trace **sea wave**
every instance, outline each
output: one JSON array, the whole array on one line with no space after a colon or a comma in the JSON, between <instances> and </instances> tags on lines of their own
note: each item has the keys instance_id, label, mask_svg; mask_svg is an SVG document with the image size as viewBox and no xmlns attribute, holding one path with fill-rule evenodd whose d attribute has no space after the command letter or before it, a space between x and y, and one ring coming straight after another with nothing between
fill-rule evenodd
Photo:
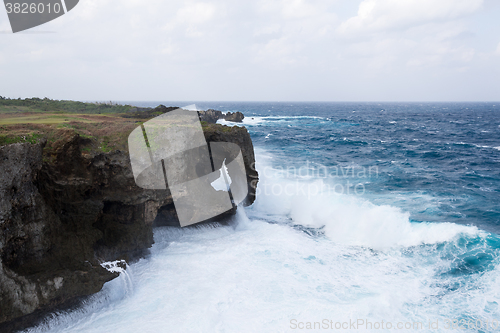
<instances>
[{"instance_id":1,"label":"sea wave","mask_svg":"<svg viewBox=\"0 0 500 333\"><path fill-rule=\"evenodd\" d=\"M487 235L474 226L459 225L454 223L442 223L410 222L410 214L390 205L376 205L361 196L317 191L326 187L322 179L309 179L310 184L300 187L306 190L290 191L281 189L298 189L293 180L280 178L281 170L277 170L274 175L271 167L264 158L257 162L260 168L266 168L266 173L261 174L260 186L262 190L258 192L257 200L252 209L258 212L259 216L267 215L287 216L291 224L321 229L327 237L340 244L363 246L378 249L393 247L407 247L425 244L434 244L446 242L463 236L472 237L479 235Z\"/></svg>"}]
</instances>

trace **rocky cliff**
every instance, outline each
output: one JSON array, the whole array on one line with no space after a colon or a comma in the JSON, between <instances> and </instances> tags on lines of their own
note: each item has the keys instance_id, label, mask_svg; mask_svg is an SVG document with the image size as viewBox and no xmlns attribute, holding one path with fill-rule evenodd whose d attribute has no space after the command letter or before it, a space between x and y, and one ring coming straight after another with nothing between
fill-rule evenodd
<instances>
[{"instance_id":1,"label":"rocky cliff","mask_svg":"<svg viewBox=\"0 0 500 333\"><path fill-rule=\"evenodd\" d=\"M200 120L209 123L215 124L219 119L223 119L227 121L233 122L237 122L241 123L243 121L244 117L243 113L239 112L233 112L235 113L228 112L224 114L220 111L215 110L211 109L206 110L208 111L200 111L198 112L200 116Z\"/></svg>"},{"instance_id":2,"label":"rocky cliff","mask_svg":"<svg viewBox=\"0 0 500 333\"><path fill-rule=\"evenodd\" d=\"M49 311L58 307L73 304L81 298L99 291L104 283L118 276L101 267L102 262L121 259L131 260L144 254L153 243L153 224L175 224L175 212L169 190L146 190L136 186L134 180L127 152L119 150L82 155L82 150L90 144L88 139L76 134L63 139L48 159L43 155L44 139L35 144L19 143L0 147L0 278L0 332L11 331L32 323ZM242 150L248 179L249 193L246 204L254 202L258 174L254 167L254 152L250 137L246 128L212 125L203 127L207 142L232 142L238 144Z\"/></svg>"}]
</instances>

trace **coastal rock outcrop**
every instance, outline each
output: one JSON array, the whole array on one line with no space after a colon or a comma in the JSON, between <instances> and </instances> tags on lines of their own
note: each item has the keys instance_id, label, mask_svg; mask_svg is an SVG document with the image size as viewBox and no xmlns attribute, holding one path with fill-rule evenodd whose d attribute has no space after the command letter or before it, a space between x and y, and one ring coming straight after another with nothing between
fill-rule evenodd
<instances>
[{"instance_id":1,"label":"coastal rock outcrop","mask_svg":"<svg viewBox=\"0 0 500 333\"><path fill-rule=\"evenodd\" d=\"M198 112L200 116L200 120L209 123L215 124L219 119L223 119L227 121L234 122L239 122L241 123L243 121L244 117L243 113L239 112L229 112L226 114L224 114L220 111L215 110L211 109L206 110L208 111L198 111Z\"/></svg>"},{"instance_id":2,"label":"coastal rock outcrop","mask_svg":"<svg viewBox=\"0 0 500 333\"><path fill-rule=\"evenodd\" d=\"M102 262L124 259L129 261L142 256L153 243L153 228L155 220L167 214L172 221L176 217L170 190L146 190L136 186L131 169L128 152L117 150L108 153L82 154L82 150L90 142L77 134L62 139L49 162L43 155L44 140L36 144L24 143L7 145L0 148L0 274L0 331L6 332L24 327L52 309L70 304L82 297L93 294L101 289L104 283L116 277L117 273L110 272L101 266ZM240 146L245 164L249 189L246 205L254 201L258 175L254 167L255 160L252 142L246 128L210 125L203 128L208 142L233 142Z\"/></svg>"},{"instance_id":3,"label":"coastal rock outcrop","mask_svg":"<svg viewBox=\"0 0 500 333\"><path fill-rule=\"evenodd\" d=\"M222 119L224 118L224 114L220 111L215 110L211 109L206 110L208 111L199 111L200 119L202 121L204 121L208 123L214 124L218 121L216 120Z\"/></svg>"},{"instance_id":4,"label":"coastal rock outcrop","mask_svg":"<svg viewBox=\"0 0 500 333\"><path fill-rule=\"evenodd\" d=\"M233 113L229 112L225 115L224 119L227 121L236 122L242 122L244 118L244 115L240 112L235 112Z\"/></svg>"}]
</instances>

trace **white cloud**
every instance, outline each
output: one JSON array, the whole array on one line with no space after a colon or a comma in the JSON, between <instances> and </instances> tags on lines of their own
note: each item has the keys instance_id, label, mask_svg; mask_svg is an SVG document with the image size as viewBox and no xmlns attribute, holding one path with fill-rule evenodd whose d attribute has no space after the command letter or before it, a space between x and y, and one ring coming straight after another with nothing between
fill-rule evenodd
<instances>
[{"instance_id":1,"label":"white cloud","mask_svg":"<svg viewBox=\"0 0 500 333\"><path fill-rule=\"evenodd\" d=\"M439 99L438 90L446 88L449 94L442 98L450 100L455 86L464 82L488 82L487 86L464 90L472 95L475 91L500 97L493 87L500 86L500 76L496 75L489 80L475 78L486 72L482 68L497 68L491 50L498 41L489 35L499 35L500 24L490 21L499 8L484 2L489 15L483 15L480 0L356 0L242 0L237 2L228 0L119 0L85 0L67 15L33 30L57 32L50 34L0 34L0 94L13 97L34 96L95 100L215 100L269 100L305 99L309 100L390 99ZM2 19L7 17L0 7L0 27L8 27ZM462 73L468 73L469 78L460 80ZM489 58L481 55L488 50ZM500 44L495 52L500 55Z\"/></svg>"},{"instance_id":2,"label":"white cloud","mask_svg":"<svg viewBox=\"0 0 500 333\"><path fill-rule=\"evenodd\" d=\"M216 11L216 6L211 3L198 2L190 4L183 7L178 10L177 15L179 21L184 22L190 22L203 23L208 21L213 18Z\"/></svg>"},{"instance_id":3,"label":"white cloud","mask_svg":"<svg viewBox=\"0 0 500 333\"><path fill-rule=\"evenodd\" d=\"M372 72L402 71L406 67L410 69L418 70L434 68L448 68L463 71L474 59L477 52L472 46L464 44L464 40L459 37L465 34L474 35L469 31L470 27L463 18L468 15L473 15L481 8L483 0L364 0L359 4L357 16L351 17L340 24L337 29L338 36L348 45L346 49L352 57L363 60L368 58L366 62Z\"/></svg>"},{"instance_id":4,"label":"white cloud","mask_svg":"<svg viewBox=\"0 0 500 333\"><path fill-rule=\"evenodd\" d=\"M185 35L188 37L203 37L206 31L203 27L217 16L219 19L223 17L224 9L219 6L219 9L214 3L198 2L189 3L178 9L174 18L169 20L164 26L164 29L168 31L172 31L177 27L182 27L185 31Z\"/></svg>"},{"instance_id":5,"label":"white cloud","mask_svg":"<svg viewBox=\"0 0 500 333\"><path fill-rule=\"evenodd\" d=\"M359 6L358 15L349 19L341 24L339 28L339 33L353 33L373 30L400 29L423 24L434 21L444 21L456 18L476 12L482 6L483 0L363 0Z\"/></svg>"},{"instance_id":6,"label":"white cloud","mask_svg":"<svg viewBox=\"0 0 500 333\"><path fill-rule=\"evenodd\" d=\"M260 1L258 5L261 11L266 12L271 12L277 14L282 18L287 19L301 19L311 17L319 18L318 15L323 13L319 12L322 8L324 9L325 2L323 1L290 0L269 0L265 1Z\"/></svg>"},{"instance_id":7,"label":"white cloud","mask_svg":"<svg viewBox=\"0 0 500 333\"><path fill-rule=\"evenodd\" d=\"M337 16L329 7L332 2L327 0L306 1L302 0L263 0L256 3L254 15L252 21L248 20L247 24L253 23L253 35L251 49L252 61L268 68L276 68L283 69L288 66L295 67L307 66L317 61L318 46L322 43L330 43L338 20Z\"/></svg>"}]
</instances>

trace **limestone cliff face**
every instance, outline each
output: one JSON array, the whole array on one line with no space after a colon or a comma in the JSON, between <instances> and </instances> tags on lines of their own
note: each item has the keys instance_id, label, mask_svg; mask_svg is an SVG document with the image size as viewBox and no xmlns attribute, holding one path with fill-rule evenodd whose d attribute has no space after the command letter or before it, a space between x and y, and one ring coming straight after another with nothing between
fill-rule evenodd
<instances>
[{"instance_id":1,"label":"limestone cliff face","mask_svg":"<svg viewBox=\"0 0 500 333\"><path fill-rule=\"evenodd\" d=\"M170 213L169 219L175 218L170 190L145 190L135 185L128 154L123 151L83 155L81 149L87 139L75 135L57 149L55 161L43 162L42 153L44 142L32 145L28 143L7 145L0 148L0 332L9 331L23 326L23 318L32 321L40 311L49 310L100 290L104 283L116 277L116 273L111 273L99 265L104 261L121 259L130 260L142 255L153 243L153 224L163 214ZM207 142L232 142L238 144L242 150L248 177L249 191L246 204L254 202L258 175L254 167L254 152L250 136L245 128L212 125L204 129Z\"/></svg>"}]
</instances>

